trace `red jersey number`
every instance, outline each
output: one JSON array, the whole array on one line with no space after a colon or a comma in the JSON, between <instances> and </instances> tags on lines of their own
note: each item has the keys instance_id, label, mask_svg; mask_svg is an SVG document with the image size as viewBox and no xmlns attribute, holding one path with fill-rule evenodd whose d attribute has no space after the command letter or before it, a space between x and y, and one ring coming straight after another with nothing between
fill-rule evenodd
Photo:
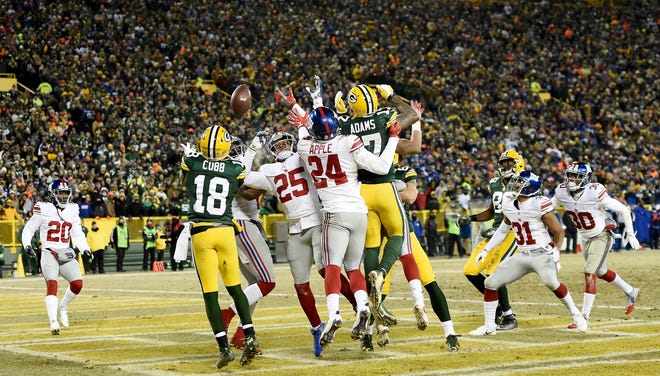
<instances>
[{"instance_id":1,"label":"red jersey number","mask_svg":"<svg viewBox=\"0 0 660 376\"><path fill-rule=\"evenodd\" d=\"M308 162L311 168L311 175L314 181L315 187L318 189L328 187L328 180L333 181L335 186L343 184L348 182L346 175L341 168L341 166L338 155L334 154L327 154L327 165L323 166L323 160L319 157L315 155L310 155L308 158Z\"/></svg>"},{"instance_id":2,"label":"red jersey number","mask_svg":"<svg viewBox=\"0 0 660 376\"><path fill-rule=\"evenodd\" d=\"M536 240L533 237L528 222L518 223L520 222L512 222L512 227L516 235L516 243L519 245L532 245L536 244Z\"/></svg>"},{"instance_id":3,"label":"red jersey number","mask_svg":"<svg viewBox=\"0 0 660 376\"><path fill-rule=\"evenodd\" d=\"M294 197L299 197L307 195L309 192L309 187L306 179L300 175L305 172L303 166L290 171L286 174L281 174L274 177L274 181L281 204L289 201Z\"/></svg>"},{"instance_id":4,"label":"red jersey number","mask_svg":"<svg viewBox=\"0 0 660 376\"><path fill-rule=\"evenodd\" d=\"M47 236L47 240L53 242L58 242L67 245L69 244L72 225L73 224L69 222L51 221L48 224Z\"/></svg>"}]
</instances>

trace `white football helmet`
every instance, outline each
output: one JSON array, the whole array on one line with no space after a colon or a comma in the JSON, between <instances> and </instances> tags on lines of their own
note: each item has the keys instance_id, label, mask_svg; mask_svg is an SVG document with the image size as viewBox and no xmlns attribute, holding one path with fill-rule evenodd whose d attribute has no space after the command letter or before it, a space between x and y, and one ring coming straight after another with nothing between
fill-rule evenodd
<instances>
[{"instance_id":1,"label":"white football helmet","mask_svg":"<svg viewBox=\"0 0 660 376\"><path fill-rule=\"evenodd\" d=\"M295 153L296 149L296 140L294 136L289 133L285 132L278 132L272 135L267 145L269 152L275 157L278 162L281 162L287 159Z\"/></svg>"}]
</instances>

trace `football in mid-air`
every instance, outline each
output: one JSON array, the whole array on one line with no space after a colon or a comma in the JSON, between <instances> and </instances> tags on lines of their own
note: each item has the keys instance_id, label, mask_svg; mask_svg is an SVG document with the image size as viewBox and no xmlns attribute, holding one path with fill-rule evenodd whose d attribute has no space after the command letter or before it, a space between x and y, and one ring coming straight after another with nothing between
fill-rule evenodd
<instances>
[{"instance_id":1,"label":"football in mid-air","mask_svg":"<svg viewBox=\"0 0 660 376\"><path fill-rule=\"evenodd\" d=\"M251 93L249 88L246 84L241 84L232 93L230 102L233 113L238 117L242 117L249 109L251 105Z\"/></svg>"}]
</instances>

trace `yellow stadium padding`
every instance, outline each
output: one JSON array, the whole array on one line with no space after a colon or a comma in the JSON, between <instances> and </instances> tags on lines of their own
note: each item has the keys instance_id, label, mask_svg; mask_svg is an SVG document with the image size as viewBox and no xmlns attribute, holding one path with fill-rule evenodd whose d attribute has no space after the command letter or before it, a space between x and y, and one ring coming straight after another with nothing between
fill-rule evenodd
<instances>
[{"instance_id":1,"label":"yellow stadium padding","mask_svg":"<svg viewBox=\"0 0 660 376\"><path fill-rule=\"evenodd\" d=\"M83 262L82 258L81 253L78 253L78 261L80 269L82 275L85 275L85 271Z\"/></svg>"}]
</instances>

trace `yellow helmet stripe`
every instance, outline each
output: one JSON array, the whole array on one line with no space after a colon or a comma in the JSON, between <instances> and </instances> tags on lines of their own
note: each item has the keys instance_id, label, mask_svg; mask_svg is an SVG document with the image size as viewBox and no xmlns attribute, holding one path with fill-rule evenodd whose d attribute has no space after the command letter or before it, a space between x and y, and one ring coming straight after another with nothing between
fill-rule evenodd
<instances>
[{"instance_id":1,"label":"yellow helmet stripe","mask_svg":"<svg viewBox=\"0 0 660 376\"><path fill-rule=\"evenodd\" d=\"M367 85L358 85L358 89L361 91L363 96L365 100L366 108L366 114L370 114L374 112L375 112L373 100L372 96L371 96L369 91L366 86Z\"/></svg>"}]
</instances>

